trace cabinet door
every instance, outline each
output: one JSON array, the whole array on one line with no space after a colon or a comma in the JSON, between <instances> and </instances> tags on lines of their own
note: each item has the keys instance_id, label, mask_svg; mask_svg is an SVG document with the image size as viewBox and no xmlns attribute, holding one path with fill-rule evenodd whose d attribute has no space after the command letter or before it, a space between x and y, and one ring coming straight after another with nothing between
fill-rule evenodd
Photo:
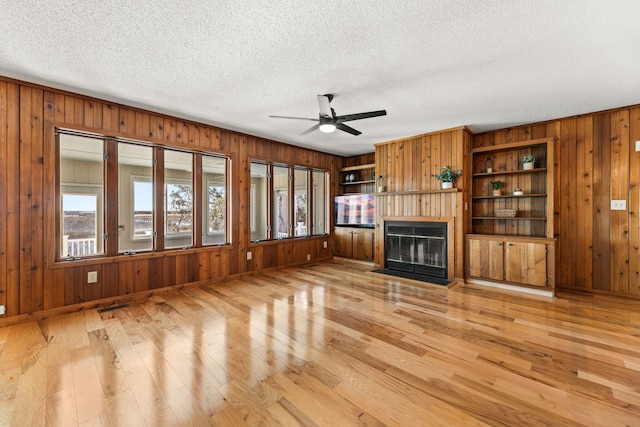
<instances>
[{"instance_id":1,"label":"cabinet door","mask_svg":"<svg viewBox=\"0 0 640 427\"><path fill-rule=\"evenodd\" d=\"M469 272L469 276L473 277L482 278L493 280L504 280L504 244L502 241L478 239L468 239Z\"/></svg>"},{"instance_id":2,"label":"cabinet door","mask_svg":"<svg viewBox=\"0 0 640 427\"><path fill-rule=\"evenodd\" d=\"M512 242L506 242L505 259L505 280L507 281L545 287L547 282L546 244L542 243Z\"/></svg>"},{"instance_id":3,"label":"cabinet door","mask_svg":"<svg viewBox=\"0 0 640 427\"><path fill-rule=\"evenodd\" d=\"M335 251L337 256L345 257L350 258L353 256L352 248L353 234L353 228L335 227Z\"/></svg>"},{"instance_id":4,"label":"cabinet door","mask_svg":"<svg viewBox=\"0 0 640 427\"><path fill-rule=\"evenodd\" d=\"M353 259L367 260L369 261L373 260L373 254L374 230L359 229L355 229L353 233Z\"/></svg>"}]
</instances>

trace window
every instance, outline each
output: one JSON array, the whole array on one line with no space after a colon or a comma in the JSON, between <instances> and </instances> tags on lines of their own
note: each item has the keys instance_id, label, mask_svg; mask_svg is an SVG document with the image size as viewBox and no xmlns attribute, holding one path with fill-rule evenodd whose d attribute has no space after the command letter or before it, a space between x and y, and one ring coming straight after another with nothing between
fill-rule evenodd
<instances>
[{"instance_id":1,"label":"window","mask_svg":"<svg viewBox=\"0 0 640 427\"><path fill-rule=\"evenodd\" d=\"M294 194L294 210L295 222L294 235L297 237L306 236L310 234L309 232L307 218L308 220L308 191L309 171L305 169L295 169L294 176L294 185L295 189Z\"/></svg>"},{"instance_id":2,"label":"window","mask_svg":"<svg viewBox=\"0 0 640 427\"><path fill-rule=\"evenodd\" d=\"M269 239L282 239L292 237L304 237L314 235L323 235L327 233L327 221L328 213L327 192L328 172L298 167L279 166L256 162L251 162L250 213L251 241L259 241Z\"/></svg>"},{"instance_id":3,"label":"window","mask_svg":"<svg viewBox=\"0 0 640 427\"><path fill-rule=\"evenodd\" d=\"M328 195L326 191L328 179L328 172L315 170L312 173L312 225L312 235L324 235L328 232L327 228L328 208L329 205L326 202Z\"/></svg>"},{"instance_id":4,"label":"window","mask_svg":"<svg viewBox=\"0 0 640 427\"><path fill-rule=\"evenodd\" d=\"M98 255L104 253L104 212L103 208L104 180L103 170L104 158L104 140L96 138L75 135L61 134L59 138L60 149L60 167L58 176L61 196L60 213L60 257L65 258Z\"/></svg>"},{"instance_id":5,"label":"window","mask_svg":"<svg viewBox=\"0 0 640 427\"><path fill-rule=\"evenodd\" d=\"M226 189L226 169L227 159L218 157L207 156L203 155L202 158L203 203L204 210L203 215L203 245L222 244L229 243L226 236L227 214Z\"/></svg>"},{"instance_id":6,"label":"window","mask_svg":"<svg viewBox=\"0 0 640 427\"><path fill-rule=\"evenodd\" d=\"M165 178L164 198L165 248L171 248L193 246L193 187L192 183L193 155L188 153L165 150L164 172Z\"/></svg>"},{"instance_id":7,"label":"window","mask_svg":"<svg viewBox=\"0 0 640 427\"><path fill-rule=\"evenodd\" d=\"M251 163L251 178L250 207L251 241L259 241L269 239L269 197L269 183L268 164Z\"/></svg>"},{"instance_id":8,"label":"window","mask_svg":"<svg viewBox=\"0 0 640 427\"><path fill-rule=\"evenodd\" d=\"M275 231L275 237L279 239L290 237L292 225L291 227L289 209L290 205L289 196L289 167L273 166L273 204Z\"/></svg>"},{"instance_id":9,"label":"window","mask_svg":"<svg viewBox=\"0 0 640 427\"><path fill-rule=\"evenodd\" d=\"M152 147L120 142L118 146L118 240L118 249L119 253L128 252L145 251L153 249L154 223L154 200L153 167L154 156Z\"/></svg>"}]
</instances>

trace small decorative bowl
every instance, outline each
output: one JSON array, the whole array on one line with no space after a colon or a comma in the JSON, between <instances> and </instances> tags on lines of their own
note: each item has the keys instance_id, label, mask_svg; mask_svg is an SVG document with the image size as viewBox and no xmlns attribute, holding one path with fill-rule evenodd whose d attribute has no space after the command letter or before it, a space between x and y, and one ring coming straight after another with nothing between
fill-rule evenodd
<instances>
[{"instance_id":1,"label":"small decorative bowl","mask_svg":"<svg viewBox=\"0 0 640 427\"><path fill-rule=\"evenodd\" d=\"M515 189L513 193L514 196L520 196L524 195L524 192L523 191L519 189Z\"/></svg>"}]
</instances>

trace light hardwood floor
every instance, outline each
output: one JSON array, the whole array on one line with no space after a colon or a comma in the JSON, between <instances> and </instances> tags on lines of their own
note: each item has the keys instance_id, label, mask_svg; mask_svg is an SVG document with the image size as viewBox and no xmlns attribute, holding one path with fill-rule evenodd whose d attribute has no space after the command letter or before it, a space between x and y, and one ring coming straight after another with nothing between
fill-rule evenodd
<instances>
[{"instance_id":1,"label":"light hardwood floor","mask_svg":"<svg viewBox=\"0 0 640 427\"><path fill-rule=\"evenodd\" d=\"M311 426L548 425L602 425L611 426L640 425L640 302L601 297L562 294L555 300L464 286L444 288L371 273L368 265L338 260L304 267L287 269L204 287L193 287L133 303L127 307L101 313L91 310L40 321L0 328L0 426L164 426L307 425Z\"/></svg>"}]
</instances>

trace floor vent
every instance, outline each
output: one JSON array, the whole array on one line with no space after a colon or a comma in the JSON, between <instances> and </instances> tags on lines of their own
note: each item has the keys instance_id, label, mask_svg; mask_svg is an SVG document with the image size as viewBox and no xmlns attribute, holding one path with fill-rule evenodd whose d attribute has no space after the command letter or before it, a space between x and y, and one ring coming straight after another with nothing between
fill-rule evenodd
<instances>
[{"instance_id":1,"label":"floor vent","mask_svg":"<svg viewBox=\"0 0 640 427\"><path fill-rule=\"evenodd\" d=\"M129 307L129 305L127 304L122 304L120 305L116 305L99 309L97 310L99 314L100 313L107 312L120 309Z\"/></svg>"}]
</instances>

